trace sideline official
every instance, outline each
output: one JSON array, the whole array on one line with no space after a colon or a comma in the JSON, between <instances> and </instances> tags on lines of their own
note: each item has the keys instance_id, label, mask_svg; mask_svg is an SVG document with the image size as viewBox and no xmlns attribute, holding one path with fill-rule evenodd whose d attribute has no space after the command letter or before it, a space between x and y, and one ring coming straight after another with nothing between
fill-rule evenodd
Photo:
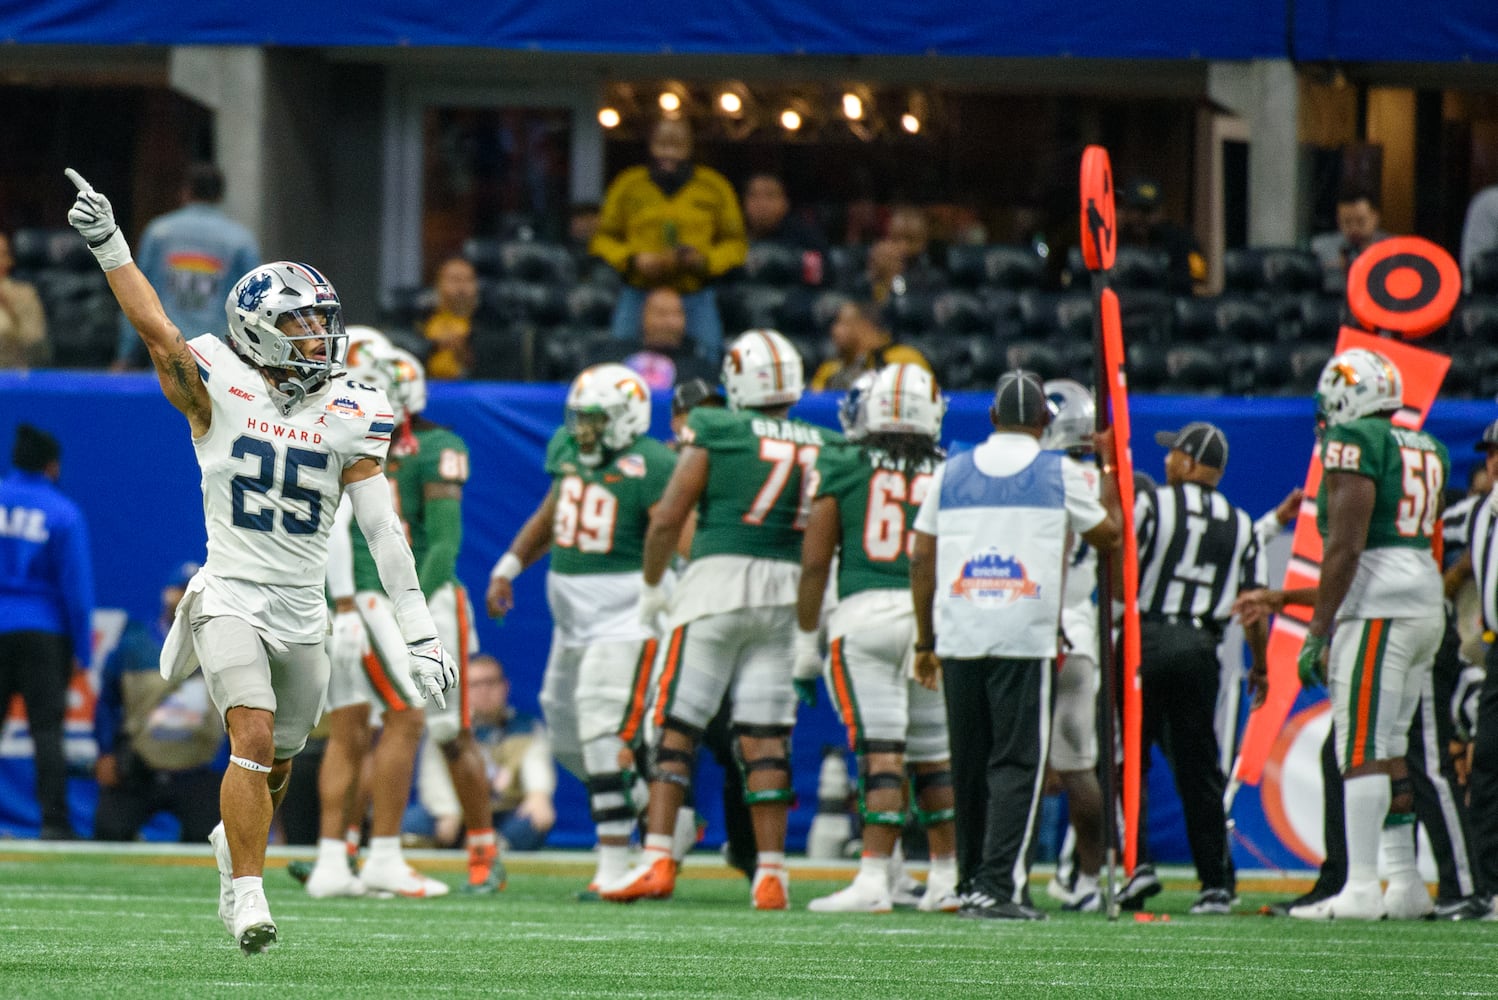
<instances>
[{"instance_id":1,"label":"sideline official","mask_svg":"<svg viewBox=\"0 0 1498 1000\"><path fill-rule=\"evenodd\" d=\"M1489 644L1486 655L1486 677L1475 700L1459 691L1453 709L1471 729L1470 771L1467 778L1469 797L1470 852L1477 894L1485 899L1488 918L1498 920L1498 904L1491 900L1498 892L1498 665L1498 642ZM1472 512L1469 522L1470 562L1480 603L1483 629L1490 634L1498 630L1498 489L1487 494ZM1487 428L1477 449L1485 452L1489 472L1498 464L1498 420Z\"/></svg>"},{"instance_id":2,"label":"sideline official","mask_svg":"<svg viewBox=\"0 0 1498 1000\"><path fill-rule=\"evenodd\" d=\"M1165 460L1166 484L1136 496L1135 525L1139 551L1140 667L1144 768L1147 773L1151 745L1166 746L1185 818L1187 836L1202 889L1190 912L1194 914L1227 914L1231 909L1235 878L1228 849L1223 798L1226 780L1219 763L1219 746L1213 722L1220 677L1217 651L1238 593L1267 586L1267 566L1252 517L1216 489L1228 461L1228 442L1223 432L1211 423L1193 422L1177 432L1159 432L1155 441L1169 450ZM1267 627L1261 620L1244 627L1253 660L1248 682L1257 708L1267 690ZM1148 863L1139 865L1118 900L1125 909L1137 909L1161 887ZM1147 859L1147 804L1142 799L1139 816L1141 853Z\"/></svg>"},{"instance_id":3,"label":"sideline official","mask_svg":"<svg viewBox=\"0 0 1498 1000\"><path fill-rule=\"evenodd\" d=\"M1053 662L1056 657L1065 562L1074 533L1102 551L1118 545L1122 519L1112 465L1101 464L1101 492L1087 478L1098 474L1060 452L1040 450L1039 439L1051 416L1042 381L1033 373L1015 370L1000 377L990 413L995 432L977 448L948 460L934 475L914 525L911 578L916 617L916 674L921 682L934 688L939 669L947 703L955 796L960 916L995 919L1044 919L1029 901L1028 868L1049 743ZM1111 432L1095 439L1100 455L1111 455Z\"/></svg>"},{"instance_id":4,"label":"sideline official","mask_svg":"<svg viewBox=\"0 0 1498 1000\"><path fill-rule=\"evenodd\" d=\"M24 423L18 427L12 457L13 472L0 483L0 708L19 693L25 705L34 750L42 839L74 839L67 806L64 724L67 691L75 661L88 661L91 649L91 620L94 603L93 573L86 525L78 506L57 489L61 450L55 437Z\"/></svg>"}]
</instances>

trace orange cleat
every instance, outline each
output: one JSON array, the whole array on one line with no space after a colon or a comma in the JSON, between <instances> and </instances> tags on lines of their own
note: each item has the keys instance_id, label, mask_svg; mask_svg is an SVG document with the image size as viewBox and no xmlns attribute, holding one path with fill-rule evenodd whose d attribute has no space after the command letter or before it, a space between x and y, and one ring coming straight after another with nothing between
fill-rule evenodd
<instances>
[{"instance_id":1,"label":"orange cleat","mask_svg":"<svg viewBox=\"0 0 1498 1000\"><path fill-rule=\"evenodd\" d=\"M752 887L751 902L752 907L757 910L789 910L788 874L785 869L779 866L760 866L756 872Z\"/></svg>"},{"instance_id":2,"label":"orange cleat","mask_svg":"<svg viewBox=\"0 0 1498 1000\"><path fill-rule=\"evenodd\" d=\"M599 897L610 902L631 902L641 899L668 899L673 895L676 876L676 865L669 856L662 856L633 868L618 881L600 888Z\"/></svg>"}]
</instances>

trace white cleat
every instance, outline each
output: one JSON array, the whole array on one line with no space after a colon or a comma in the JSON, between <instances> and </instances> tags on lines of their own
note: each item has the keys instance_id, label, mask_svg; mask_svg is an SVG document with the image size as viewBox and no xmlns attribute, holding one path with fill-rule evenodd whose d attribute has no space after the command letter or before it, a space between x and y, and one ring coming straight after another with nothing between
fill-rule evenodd
<instances>
[{"instance_id":1,"label":"white cleat","mask_svg":"<svg viewBox=\"0 0 1498 1000\"><path fill-rule=\"evenodd\" d=\"M434 898L447 895L451 889L444 883L422 875L407 864L376 864L371 860L365 864L359 878L364 888L372 894L384 893L407 898Z\"/></svg>"},{"instance_id":2,"label":"white cleat","mask_svg":"<svg viewBox=\"0 0 1498 1000\"><path fill-rule=\"evenodd\" d=\"M856 878L849 886L832 894L812 900L808 905L809 911L827 913L890 913L893 908L891 893L885 885L871 878Z\"/></svg>"},{"instance_id":3,"label":"white cleat","mask_svg":"<svg viewBox=\"0 0 1498 1000\"><path fill-rule=\"evenodd\" d=\"M926 885L904 870L903 863L891 879L890 895L893 905L900 908L918 908L926 893Z\"/></svg>"},{"instance_id":4,"label":"white cleat","mask_svg":"<svg viewBox=\"0 0 1498 1000\"><path fill-rule=\"evenodd\" d=\"M1063 904L1069 904L1075 901L1075 893L1058 877L1053 877L1046 885L1046 892L1049 897Z\"/></svg>"},{"instance_id":5,"label":"white cleat","mask_svg":"<svg viewBox=\"0 0 1498 1000\"><path fill-rule=\"evenodd\" d=\"M349 868L346 863L340 862L333 865L318 865L314 867L305 884L306 893L312 898L361 897L370 894L364 883Z\"/></svg>"},{"instance_id":6,"label":"white cleat","mask_svg":"<svg viewBox=\"0 0 1498 1000\"><path fill-rule=\"evenodd\" d=\"M218 914L229 936L235 936L235 893L233 885L232 861L225 830L222 821L211 830L208 839L213 848L219 879L219 895Z\"/></svg>"},{"instance_id":7,"label":"white cleat","mask_svg":"<svg viewBox=\"0 0 1498 1000\"><path fill-rule=\"evenodd\" d=\"M941 912L954 913L961 907L962 902L956 891L955 877L949 878L933 873L928 876L924 891L916 908L924 912Z\"/></svg>"},{"instance_id":8,"label":"white cleat","mask_svg":"<svg viewBox=\"0 0 1498 1000\"><path fill-rule=\"evenodd\" d=\"M1392 920L1407 920L1424 919L1434 914L1434 906L1425 883L1416 876L1392 878L1383 896L1383 905L1388 918Z\"/></svg>"},{"instance_id":9,"label":"white cleat","mask_svg":"<svg viewBox=\"0 0 1498 1000\"><path fill-rule=\"evenodd\" d=\"M263 891L253 891L235 900L233 933L243 954L251 955L263 952L277 941L277 927L271 915Z\"/></svg>"},{"instance_id":10,"label":"white cleat","mask_svg":"<svg viewBox=\"0 0 1498 1000\"><path fill-rule=\"evenodd\" d=\"M1294 907L1289 912L1290 916L1299 919L1326 920L1359 920L1376 921L1386 918L1382 889L1377 880L1349 883L1336 896L1316 903Z\"/></svg>"}]
</instances>

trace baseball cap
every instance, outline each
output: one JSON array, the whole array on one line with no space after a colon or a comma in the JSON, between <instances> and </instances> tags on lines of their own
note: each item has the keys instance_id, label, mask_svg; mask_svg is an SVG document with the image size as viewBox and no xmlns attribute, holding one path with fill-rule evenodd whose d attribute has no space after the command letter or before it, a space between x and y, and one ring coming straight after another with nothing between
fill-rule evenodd
<instances>
[{"instance_id":1,"label":"baseball cap","mask_svg":"<svg viewBox=\"0 0 1498 1000\"><path fill-rule=\"evenodd\" d=\"M1475 451L1486 453L1498 447L1498 420L1495 420L1485 428L1481 437L1475 446Z\"/></svg>"},{"instance_id":2,"label":"baseball cap","mask_svg":"<svg viewBox=\"0 0 1498 1000\"><path fill-rule=\"evenodd\" d=\"M1153 208L1161 202L1161 187L1156 181L1146 178L1135 178L1125 185L1119 194L1124 205L1135 208Z\"/></svg>"},{"instance_id":3,"label":"baseball cap","mask_svg":"<svg viewBox=\"0 0 1498 1000\"><path fill-rule=\"evenodd\" d=\"M1155 436L1156 443L1168 449L1181 451L1198 463L1221 470L1226 467L1228 456L1228 443L1224 432L1213 424L1205 422L1192 422L1176 432L1160 431Z\"/></svg>"},{"instance_id":4,"label":"baseball cap","mask_svg":"<svg viewBox=\"0 0 1498 1000\"><path fill-rule=\"evenodd\" d=\"M991 413L994 424L1015 427L1044 427L1050 422L1051 411L1042 380L1036 373L1021 369L1015 369L1001 375L997 383Z\"/></svg>"}]
</instances>

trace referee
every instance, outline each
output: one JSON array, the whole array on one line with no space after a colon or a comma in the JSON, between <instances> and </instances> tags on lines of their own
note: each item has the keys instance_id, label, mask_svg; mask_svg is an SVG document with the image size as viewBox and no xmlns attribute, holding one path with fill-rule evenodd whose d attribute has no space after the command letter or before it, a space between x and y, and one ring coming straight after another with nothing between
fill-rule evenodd
<instances>
[{"instance_id":1,"label":"referee","mask_svg":"<svg viewBox=\"0 0 1498 1000\"><path fill-rule=\"evenodd\" d=\"M941 675L947 708L956 815L960 916L990 919L1044 919L1029 902L1028 868L1049 743L1051 694L1068 549L1074 534L1101 550L1113 549L1120 537L1121 512L1111 466L1100 465L1101 478L1061 452L1040 450L1039 439L1051 416L1042 381L1033 373L1015 370L1000 377L990 413L995 432L976 448L951 458L935 472L914 524L911 583L916 621L916 679L934 690ZM1108 431L1095 440L1101 455L1112 454Z\"/></svg>"},{"instance_id":2,"label":"referee","mask_svg":"<svg viewBox=\"0 0 1498 1000\"><path fill-rule=\"evenodd\" d=\"M1220 676L1217 650L1238 593L1267 586L1267 567L1252 517L1216 489L1228 461L1228 443L1223 431L1208 422L1193 422L1176 432L1158 432L1156 442L1167 448L1164 485L1136 496L1135 516L1140 572L1138 601L1140 610L1143 770L1147 773L1152 745L1162 744L1170 759L1201 891L1190 912L1194 914L1228 914L1232 908L1234 876L1228 847L1223 797L1226 781L1220 766L1218 741L1213 722ZM1142 862L1118 898L1124 909L1137 909L1161 888L1148 859L1146 802L1142 795L1139 819ZM1253 655L1249 683L1258 707L1267 689L1267 627L1261 621L1244 629Z\"/></svg>"},{"instance_id":3,"label":"referee","mask_svg":"<svg viewBox=\"0 0 1498 1000\"><path fill-rule=\"evenodd\" d=\"M1478 700L1468 779L1469 796L1470 852L1478 895L1491 897L1498 894L1498 668L1498 642L1490 643L1486 654L1487 673ZM1483 629L1489 633L1498 631L1498 491L1488 493L1469 518L1469 557L1480 601ZM1498 421L1494 421L1485 431L1477 449L1485 452L1487 469L1491 474L1498 466ZM1488 919L1498 919L1498 902L1489 906Z\"/></svg>"}]
</instances>

